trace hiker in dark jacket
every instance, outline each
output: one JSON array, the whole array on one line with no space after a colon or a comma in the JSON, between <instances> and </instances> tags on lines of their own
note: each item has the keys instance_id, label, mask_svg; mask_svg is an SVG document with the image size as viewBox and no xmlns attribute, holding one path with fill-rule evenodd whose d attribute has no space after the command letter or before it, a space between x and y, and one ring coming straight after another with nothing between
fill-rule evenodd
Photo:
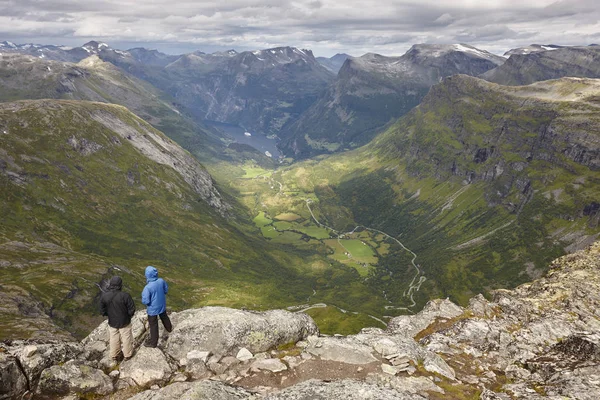
<instances>
[{"instance_id":1,"label":"hiker in dark jacket","mask_svg":"<svg viewBox=\"0 0 600 400\"><path fill-rule=\"evenodd\" d=\"M123 347L122 353L126 361L133 356L133 343L131 319L135 312L135 305L131 296L127 293L121 291L122 287L122 279L116 275L110 279L108 290L101 295L100 302L100 309L103 316L108 316L110 351L111 359L117 360L121 352L121 343Z\"/></svg>"},{"instance_id":2,"label":"hiker in dark jacket","mask_svg":"<svg viewBox=\"0 0 600 400\"><path fill-rule=\"evenodd\" d=\"M170 333L172 329L172 325L166 311L166 295L168 291L168 285L162 278L158 278L158 272L156 268L152 266L148 266L145 271L145 275L147 280L147 284L144 288L142 294L142 303L147 306L147 310L150 333L150 338L143 344L147 347L156 347L158 343L158 318L159 316L165 329Z\"/></svg>"}]
</instances>

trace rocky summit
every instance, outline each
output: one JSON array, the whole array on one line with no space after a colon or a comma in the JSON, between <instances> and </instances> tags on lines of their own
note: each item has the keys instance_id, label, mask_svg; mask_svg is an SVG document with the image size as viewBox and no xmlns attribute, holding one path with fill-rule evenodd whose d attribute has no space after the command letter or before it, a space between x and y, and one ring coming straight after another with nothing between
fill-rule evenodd
<instances>
[{"instance_id":1,"label":"rocky summit","mask_svg":"<svg viewBox=\"0 0 600 400\"><path fill-rule=\"evenodd\" d=\"M136 313L132 323L136 351L132 359L118 363L108 358L107 323L103 323L81 342L58 341L11 341L0 344L0 398L74 399L78 398L189 399L231 400L236 399L539 399L599 399L600 392L600 241L589 248L554 260L546 276L512 290L494 290L490 299L477 295L463 308L447 300L432 300L419 314L392 318L387 329L365 328L359 334L347 336L321 336L312 319L304 314L278 310L258 312L209 307L172 313L174 328L170 334L162 332L158 348L140 346L147 335L147 318L143 312Z\"/></svg>"}]
</instances>

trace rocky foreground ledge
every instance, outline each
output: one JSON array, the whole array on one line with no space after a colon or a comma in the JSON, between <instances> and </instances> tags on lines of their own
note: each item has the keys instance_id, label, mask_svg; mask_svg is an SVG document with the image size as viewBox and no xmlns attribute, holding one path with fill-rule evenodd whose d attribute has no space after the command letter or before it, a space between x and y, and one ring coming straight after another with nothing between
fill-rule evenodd
<instances>
[{"instance_id":1,"label":"rocky foreground ledge","mask_svg":"<svg viewBox=\"0 0 600 400\"><path fill-rule=\"evenodd\" d=\"M600 242L589 249L556 259L546 277L512 290L495 290L491 301L476 295L465 309L445 300L431 301L418 315L393 318L387 330L369 328L356 335L327 337L319 335L317 327L308 315L278 310L254 312L215 307L188 310L171 314L175 329L154 349L139 346L147 335L146 316L141 312L136 313L133 322L136 351L131 360L116 364L108 358L107 325L103 323L81 342L13 342L0 344L0 398L40 398L59 399L98 398L150 400L175 399L235 400L242 399L467 399L600 399Z\"/></svg>"}]
</instances>

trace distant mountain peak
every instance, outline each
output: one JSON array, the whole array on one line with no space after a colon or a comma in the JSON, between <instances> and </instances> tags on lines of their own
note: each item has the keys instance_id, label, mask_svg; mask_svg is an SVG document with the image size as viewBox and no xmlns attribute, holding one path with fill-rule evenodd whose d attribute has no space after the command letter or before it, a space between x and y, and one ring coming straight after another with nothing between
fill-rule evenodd
<instances>
[{"instance_id":1,"label":"distant mountain peak","mask_svg":"<svg viewBox=\"0 0 600 400\"><path fill-rule=\"evenodd\" d=\"M4 42L0 42L0 48L5 47L11 48L14 49L18 47L17 45L9 41L2 41Z\"/></svg>"},{"instance_id":2,"label":"distant mountain peak","mask_svg":"<svg viewBox=\"0 0 600 400\"><path fill-rule=\"evenodd\" d=\"M506 56L510 56L516 54L521 55L534 53L543 51L547 51L556 50L565 46L556 45L550 44L546 45L536 44L530 44L532 45L517 48L509 50L503 54Z\"/></svg>"},{"instance_id":3,"label":"distant mountain peak","mask_svg":"<svg viewBox=\"0 0 600 400\"><path fill-rule=\"evenodd\" d=\"M86 43L82 46L81 47L89 53L96 53L103 50L104 49L111 49L109 45L103 42L93 41L91 41Z\"/></svg>"}]
</instances>

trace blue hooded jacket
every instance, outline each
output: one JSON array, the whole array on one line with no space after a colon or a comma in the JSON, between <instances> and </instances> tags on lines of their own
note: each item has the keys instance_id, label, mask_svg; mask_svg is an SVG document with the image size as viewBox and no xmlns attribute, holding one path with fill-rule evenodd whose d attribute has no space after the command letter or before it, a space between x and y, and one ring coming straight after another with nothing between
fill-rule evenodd
<instances>
[{"instance_id":1,"label":"blue hooded jacket","mask_svg":"<svg viewBox=\"0 0 600 400\"><path fill-rule=\"evenodd\" d=\"M145 271L145 275L148 282L142 292L142 303L147 306L147 314L150 316L160 315L166 311L166 295L168 291L168 285L162 278L158 278L158 270L152 266L148 266Z\"/></svg>"}]
</instances>

